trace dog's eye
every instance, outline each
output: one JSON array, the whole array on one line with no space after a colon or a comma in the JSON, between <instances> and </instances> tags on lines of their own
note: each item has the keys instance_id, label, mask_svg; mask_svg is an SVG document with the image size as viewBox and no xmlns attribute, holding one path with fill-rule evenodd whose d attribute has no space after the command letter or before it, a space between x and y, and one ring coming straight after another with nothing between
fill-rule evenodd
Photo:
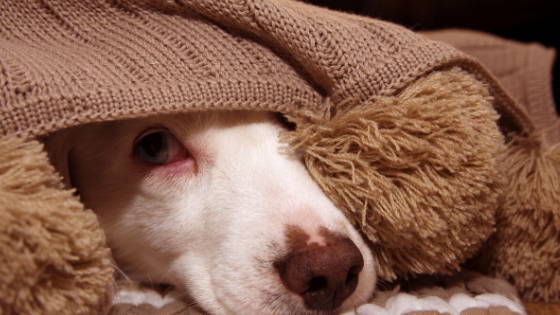
<instances>
[{"instance_id":1,"label":"dog's eye","mask_svg":"<svg viewBox=\"0 0 560 315\"><path fill-rule=\"evenodd\" d=\"M134 149L134 156L138 160L152 164L163 165L175 162L184 159L187 155L187 151L181 143L168 131L157 131L149 132L143 135L135 142Z\"/></svg>"}]
</instances>

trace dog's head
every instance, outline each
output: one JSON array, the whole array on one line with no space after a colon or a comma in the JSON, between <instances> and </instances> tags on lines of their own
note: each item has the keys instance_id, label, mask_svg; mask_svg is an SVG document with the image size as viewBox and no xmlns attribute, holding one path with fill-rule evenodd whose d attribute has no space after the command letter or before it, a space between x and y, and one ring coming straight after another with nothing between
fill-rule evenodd
<instances>
[{"instance_id":1,"label":"dog's head","mask_svg":"<svg viewBox=\"0 0 560 315\"><path fill-rule=\"evenodd\" d=\"M371 253L357 232L311 178L298 155L285 149L278 139L282 127L269 112L216 112L172 115L80 126L55 133L46 142L52 161L68 182L77 189L83 202L97 213L119 266L132 278L144 281L172 284L187 294L208 312L218 314L238 313L279 314L330 313L351 307L368 299L374 289L375 275Z\"/></svg>"}]
</instances>

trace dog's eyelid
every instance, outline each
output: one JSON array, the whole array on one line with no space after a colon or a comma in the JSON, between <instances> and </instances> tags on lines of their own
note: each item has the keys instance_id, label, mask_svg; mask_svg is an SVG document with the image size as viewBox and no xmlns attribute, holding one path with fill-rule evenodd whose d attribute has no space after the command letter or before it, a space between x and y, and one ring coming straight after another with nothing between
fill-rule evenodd
<instances>
[{"instance_id":1,"label":"dog's eyelid","mask_svg":"<svg viewBox=\"0 0 560 315\"><path fill-rule=\"evenodd\" d=\"M133 142L133 144L135 144L140 140L146 136L153 133L160 132L165 132L169 133L175 137L176 138L174 134L167 127L159 125L154 125L156 126L151 126L143 129L143 131L138 134L135 138Z\"/></svg>"},{"instance_id":2,"label":"dog's eyelid","mask_svg":"<svg viewBox=\"0 0 560 315\"><path fill-rule=\"evenodd\" d=\"M132 145L131 156L134 160L138 160L149 164L150 165L165 165L183 160L192 159L192 155L191 152L182 141L171 132L168 128L160 126L152 126L147 128L137 136Z\"/></svg>"}]
</instances>

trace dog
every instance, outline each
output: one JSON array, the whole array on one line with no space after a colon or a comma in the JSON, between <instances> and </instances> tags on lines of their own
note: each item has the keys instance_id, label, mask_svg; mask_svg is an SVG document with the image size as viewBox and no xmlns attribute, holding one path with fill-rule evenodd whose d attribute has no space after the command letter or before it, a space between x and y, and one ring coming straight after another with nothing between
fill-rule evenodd
<instances>
[{"instance_id":1,"label":"dog","mask_svg":"<svg viewBox=\"0 0 560 315\"><path fill-rule=\"evenodd\" d=\"M217 111L167 115L82 125L53 133L45 142L52 163L63 176L67 185L76 189L83 203L97 214L118 267L130 278L142 282L169 284L210 314L331 314L350 309L367 301L373 293L376 281L375 264L370 250L358 232L313 180L305 167L299 154L290 150L280 139L280 133L287 128L275 113L256 111Z\"/></svg>"}]
</instances>

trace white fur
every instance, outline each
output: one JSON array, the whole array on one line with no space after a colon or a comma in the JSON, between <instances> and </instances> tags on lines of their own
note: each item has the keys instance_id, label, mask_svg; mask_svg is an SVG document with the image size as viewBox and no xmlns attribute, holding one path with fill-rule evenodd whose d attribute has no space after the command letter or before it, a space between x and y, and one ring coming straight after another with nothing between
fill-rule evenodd
<instances>
[{"instance_id":1,"label":"white fur","mask_svg":"<svg viewBox=\"0 0 560 315\"><path fill-rule=\"evenodd\" d=\"M82 201L97 213L119 266L131 278L143 281L171 284L195 301L206 311L215 314L254 314L321 313L307 311L301 298L285 289L272 263L288 251L285 241L285 224L297 225L311 236L312 240L320 243L319 227L324 227L347 236L357 245L365 260L356 291L343 304L342 309L349 309L370 299L376 280L372 255L357 232L311 178L299 157L287 151L279 141L280 125L269 112L218 112L173 115L81 126L56 133L47 142L47 147L58 167L78 189ZM195 171L173 170L160 167L150 168L135 162L131 154L135 138L148 126L162 126L169 129L194 156Z\"/></svg>"},{"instance_id":2,"label":"white fur","mask_svg":"<svg viewBox=\"0 0 560 315\"><path fill-rule=\"evenodd\" d=\"M163 296L154 290L139 290L124 288L120 288L115 294L112 301L113 305L124 304L130 304L136 306L143 304L147 304L152 306L156 308L161 308L178 300L173 294L167 294Z\"/></svg>"}]
</instances>

